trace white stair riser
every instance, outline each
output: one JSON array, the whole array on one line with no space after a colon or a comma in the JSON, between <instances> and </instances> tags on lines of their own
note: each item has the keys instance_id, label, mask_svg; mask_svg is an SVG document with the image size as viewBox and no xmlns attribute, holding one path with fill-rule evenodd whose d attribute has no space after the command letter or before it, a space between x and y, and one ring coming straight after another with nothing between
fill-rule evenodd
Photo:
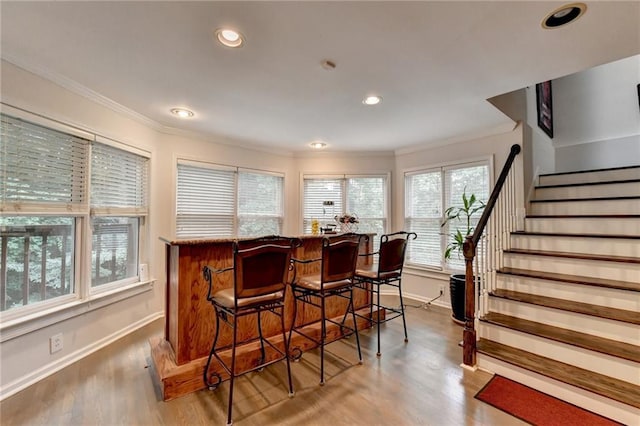
<instances>
[{"instance_id":1,"label":"white stair riser","mask_svg":"<svg viewBox=\"0 0 640 426\"><path fill-rule=\"evenodd\" d=\"M517 254L511 253L504 253L504 266L508 267L533 271L540 271L573 275L580 276L600 278L633 282L638 282L640 275L640 264L636 263L613 262L582 259L575 259L555 257Z\"/></svg>"},{"instance_id":2,"label":"white stair riser","mask_svg":"<svg viewBox=\"0 0 640 426\"><path fill-rule=\"evenodd\" d=\"M522 249L591 254L611 255L616 256L636 257L640 259L640 239L604 238L593 238L574 236L569 237L563 236L552 236L524 235L512 234L511 239L511 247Z\"/></svg>"},{"instance_id":3,"label":"white stair riser","mask_svg":"<svg viewBox=\"0 0 640 426\"><path fill-rule=\"evenodd\" d=\"M575 201L553 202L539 202L531 203L531 214L544 216L555 215L640 215L640 199L617 199L615 200L595 200Z\"/></svg>"},{"instance_id":4,"label":"white stair riser","mask_svg":"<svg viewBox=\"0 0 640 426\"><path fill-rule=\"evenodd\" d=\"M480 322L481 335L486 339L524 350L548 358L611 377L640 386L640 375L638 371L639 365L635 362L614 357L596 352L586 350L547 339L502 327Z\"/></svg>"},{"instance_id":5,"label":"white stair riser","mask_svg":"<svg viewBox=\"0 0 640 426\"><path fill-rule=\"evenodd\" d=\"M543 175L539 176L539 182L540 186L569 184L599 182L605 182L632 179L640 179L640 167L639 167L614 170L607 170L569 174L549 175L547 176Z\"/></svg>"},{"instance_id":6,"label":"white stair riser","mask_svg":"<svg viewBox=\"0 0 640 426\"><path fill-rule=\"evenodd\" d=\"M536 295L568 300L625 310L636 311L640 308L640 292L636 292L585 285L577 284L503 274L497 274L497 281L498 288Z\"/></svg>"},{"instance_id":7,"label":"white stair riser","mask_svg":"<svg viewBox=\"0 0 640 426\"><path fill-rule=\"evenodd\" d=\"M621 403L549 378L480 353L477 358L478 367L483 370L498 374L573 404L617 421L623 424L638 426L640 417L640 409L635 408Z\"/></svg>"},{"instance_id":8,"label":"white stair riser","mask_svg":"<svg viewBox=\"0 0 640 426\"><path fill-rule=\"evenodd\" d=\"M535 191L534 198L539 200L558 199L571 199L594 198L613 197L636 196L640 195L640 182L623 182L625 183L607 184L601 184L574 186L548 187L538 187Z\"/></svg>"},{"instance_id":9,"label":"white stair riser","mask_svg":"<svg viewBox=\"0 0 640 426\"><path fill-rule=\"evenodd\" d=\"M638 325L569 312L493 297L489 297L489 311L495 312L549 325L576 331L635 345L640 345L640 329Z\"/></svg>"},{"instance_id":10,"label":"white stair riser","mask_svg":"<svg viewBox=\"0 0 640 426\"><path fill-rule=\"evenodd\" d=\"M525 231L530 232L553 233L580 234L611 235L621 235L640 236L640 218L572 218L568 219L564 218L525 218Z\"/></svg>"}]
</instances>

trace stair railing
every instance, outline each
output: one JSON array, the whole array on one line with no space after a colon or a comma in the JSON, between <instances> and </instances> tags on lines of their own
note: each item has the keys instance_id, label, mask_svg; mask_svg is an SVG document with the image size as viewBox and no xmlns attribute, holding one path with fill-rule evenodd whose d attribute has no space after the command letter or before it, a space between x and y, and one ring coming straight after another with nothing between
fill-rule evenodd
<instances>
[{"instance_id":1,"label":"stair railing","mask_svg":"<svg viewBox=\"0 0 640 426\"><path fill-rule=\"evenodd\" d=\"M463 336L463 364L472 367L476 365L476 338L475 321L476 305L480 306L477 315L482 316L488 311L488 294L496 288L497 272L503 265L503 251L509 248L509 236L517 227L516 176L513 166L515 158L521 151L520 145L514 144L495 185L481 217L472 235L467 236L463 246L463 252L465 260L465 322ZM479 284L479 292L475 288L475 284Z\"/></svg>"}]
</instances>

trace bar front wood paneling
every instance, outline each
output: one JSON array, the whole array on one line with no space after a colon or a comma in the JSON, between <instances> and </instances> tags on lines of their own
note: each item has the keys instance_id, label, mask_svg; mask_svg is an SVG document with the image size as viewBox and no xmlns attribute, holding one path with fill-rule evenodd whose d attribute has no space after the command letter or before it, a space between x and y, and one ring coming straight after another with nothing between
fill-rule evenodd
<instances>
[{"instance_id":1,"label":"bar front wood paneling","mask_svg":"<svg viewBox=\"0 0 640 426\"><path fill-rule=\"evenodd\" d=\"M166 296L165 337L151 340L151 353L157 378L163 394L163 399L168 400L204 388L202 374L215 332L216 320L213 307L207 300L208 283L203 279L202 270L205 265L218 269L232 266L232 239L185 240L170 241L162 239L166 244L167 285ZM302 236L302 247L297 248L294 257L301 259L315 259L321 256L322 236ZM305 327L312 335L318 324L319 313L299 303L296 327ZM241 319L239 329L239 340L249 340L258 336L256 316L249 316ZM265 312L262 316L263 331L266 336L280 336L279 317ZM260 355L250 342L237 350L240 366L250 366ZM328 317L343 317L346 307L346 300L338 298L327 303ZM361 309L364 316L369 314L369 297L365 291L356 290L354 297L355 309ZM215 277L215 288L228 288L233 286L233 273L223 273ZM230 327L221 323L218 347L230 346L232 337ZM293 320L293 298L287 288L285 312L285 323L288 330ZM298 266L298 274L318 273L320 262ZM305 350L311 348L310 342L294 333L294 344ZM361 246L361 253L371 251L373 234L368 243ZM362 319L358 328L368 326L368 322ZM370 257L362 257L359 262L370 261ZM274 337L277 342L282 340Z\"/></svg>"}]
</instances>

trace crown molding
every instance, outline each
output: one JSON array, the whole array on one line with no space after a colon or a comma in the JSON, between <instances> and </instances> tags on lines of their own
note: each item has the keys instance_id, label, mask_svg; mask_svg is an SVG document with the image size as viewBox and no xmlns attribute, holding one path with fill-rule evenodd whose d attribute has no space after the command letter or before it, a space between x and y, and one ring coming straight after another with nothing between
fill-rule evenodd
<instances>
[{"instance_id":1,"label":"crown molding","mask_svg":"<svg viewBox=\"0 0 640 426\"><path fill-rule=\"evenodd\" d=\"M69 78L54 72L49 69L27 61L22 58L12 55L3 54L2 59L37 76L52 82L74 93L109 109L147 126L155 130L161 131L164 126L159 123L104 96Z\"/></svg>"},{"instance_id":2,"label":"crown molding","mask_svg":"<svg viewBox=\"0 0 640 426\"><path fill-rule=\"evenodd\" d=\"M395 150L394 152L396 156L405 155L426 151L434 148L481 139L487 137L502 134L509 133L515 130L518 126L520 122L516 122L509 119L509 122L492 127L479 130L475 132L468 133L437 141L427 141L421 144L406 147Z\"/></svg>"}]
</instances>

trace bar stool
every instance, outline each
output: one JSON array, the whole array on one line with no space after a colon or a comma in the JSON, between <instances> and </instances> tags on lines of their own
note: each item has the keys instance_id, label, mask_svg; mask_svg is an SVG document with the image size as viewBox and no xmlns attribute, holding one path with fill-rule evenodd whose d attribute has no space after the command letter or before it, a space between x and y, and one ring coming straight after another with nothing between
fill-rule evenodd
<instances>
[{"instance_id":1,"label":"bar stool","mask_svg":"<svg viewBox=\"0 0 640 426\"><path fill-rule=\"evenodd\" d=\"M204 384L212 391L223 381L221 375L216 372L209 372L212 359L214 356L230 377L230 385L227 416L227 425L232 425L232 409L234 386L234 379L243 374L260 369L279 361L286 359L289 390L289 396L293 397L294 393L290 367L288 341L286 337L284 321L284 302L285 288L291 266L292 250L299 245L299 240L274 236L233 243L233 267L218 269L207 266L203 267L203 275L209 286L207 298L215 310L216 318L215 335L203 374ZM260 346L260 359L256 365L238 372L236 368L236 350L238 345L247 341L238 342L238 319L249 315L256 315ZM263 335L261 312L270 312L280 317L281 329L284 351ZM231 363L230 367L219 355L217 345L220 332L220 322L224 322L232 328L233 334L231 349ZM233 273L233 287L215 290L213 277ZM265 343L276 352L277 358L267 360Z\"/></svg>"},{"instance_id":2,"label":"bar stool","mask_svg":"<svg viewBox=\"0 0 640 426\"><path fill-rule=\"evenodd\" d=\"M417 233L400 231L395 233L382 235L380 241L380 246L377 252L364 254L360 256L377 256L377 262L374 261L371 267L367 269L356 269L355 275L357 286L371 292L371 309L369 321L377 323L377 356L381 357L380 340L380 324L402 316L405 342L408 342L407 330L401 286L401 279L406 249L409 240L416 240ZM382 305L380 301L380 288L383 284L397 288L400 300L400 307L398 308ZM381 320L380 310L385 308L385 318ZM377 306L377 313L374 320L373 306Z\"/></svg>"},{"instance_id":3,"label":"bar stool","mask_svg":"<svg viewBox=\"0 0 640 426\"><path fill-rule=\"evenodd\" d=\"M354 276L357 262L360 242L368 236L350 233L322 239L322 254L321 258L305 260L292 259L294 264L309 264L320 261L320 273L310 275L294 276L291 286L294 297L294 321L289 333L289 345L294 332L310 340L320 347L320 385L324 385L324 356L325 346L343 337L346 332L355 334L356 339L359 363L362 364L362 358L353 299ZM321 326L319 339L295 327L298 310L298 302L319 309ZM327 317L326 299L330 297L341 297L349 300L342 322ZM336 338L327 341L327 324L333 324L340 327L340 335ZM292 358L298 360L302 355L302 350L297 347L292 350ZM353 320L353 328L345 325L346 315L351 312Z\"/></svg>"}]
</instances>

